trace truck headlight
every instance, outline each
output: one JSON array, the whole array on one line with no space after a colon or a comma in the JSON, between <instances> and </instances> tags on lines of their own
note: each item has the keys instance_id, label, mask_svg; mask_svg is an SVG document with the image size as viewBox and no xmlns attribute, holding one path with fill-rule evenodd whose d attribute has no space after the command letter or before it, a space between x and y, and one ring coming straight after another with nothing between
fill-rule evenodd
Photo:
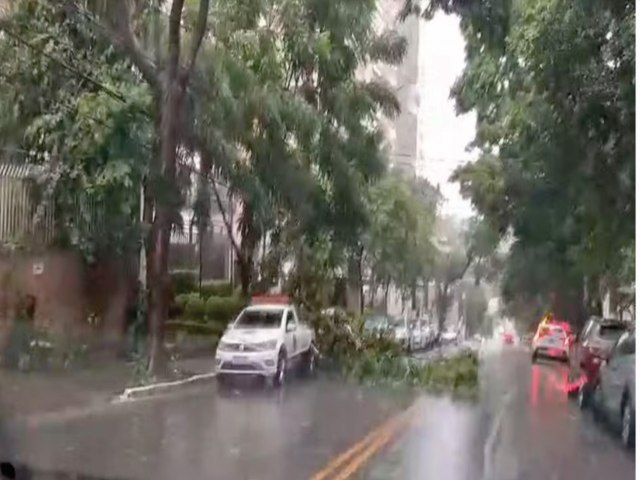
<instances>
[{"instance_id":1,"label":"truck headlight","mask_svg":"<svg viewBox=\"0 0 640 480\"><path fill-rule=\"evenodd\" d=\"M260 342L252 344L253 348L258 351L266 351L275 350L277 347L277 343L278 343L277 339L272 339L274 340L263 341L265 342Z\"/></svg>"}]
</instances>

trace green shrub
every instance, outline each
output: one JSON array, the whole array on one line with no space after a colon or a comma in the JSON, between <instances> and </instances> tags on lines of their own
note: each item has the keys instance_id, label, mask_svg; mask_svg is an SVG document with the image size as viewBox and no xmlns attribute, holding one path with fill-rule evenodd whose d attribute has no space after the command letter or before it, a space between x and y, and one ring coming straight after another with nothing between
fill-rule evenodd
<instances>
[{"instance_id":1,"label":"green shrub","mask_svg":"<svg viewBox=\"0 0 640 480\"><path fill-rule=\"evenodd\" d=\"M234 292L231 283L227 281L209 281L203 282L200 289L200 293L203 298L207 299L214 296L219 297L228 297L232 296Z\"/></svg>"},{"instance_id":2,"label":"green shrub","mask_svg":"<svg viewBox=\"0 0 640 480\"><path fill-rule=\"evenodd\" d=\"M191 335L181 331L176 337L174 345L174 351L180 355L188 355L189 353L202 352L206 352L210 353L215 351L219 342L219 337L215 335Z\"/></svg>"},{"instance_id":3,"label":"green shrub","mask_svg":"<svg viewBox=\"0 0 640 480\"><path fill-rule=\"evenodd\" d=\"M174 271L170 273L171 283L171 289L174 295L192 292L197 290L198 282L198 271L181 270L179 271Z\"/></svg>"},{"instance_id":4,"label":"green shrub","mask_svg":"<svg viewBox=\"0 0 640 480\"><path fill-rule=\"evenodd\" d=\"M201 298L197 294L189 294L185 307L184 312L185 316L191 319L205 320L206 309L205 301Z\"/></svg>"},{"instance_id":5,"label":"green shrub","mask_svg":"<svg viewBox=\"0 0 640 480\"><path fill-rule=\"evenodd\" d=\"M203 322L198 322L186 320L171 320L166 323L167 332L172 333L177 333L182 332L189 335L196 335L205 336L220 337L225 328L218 324L210 322L209 323Z\"/></svg>"},{"instance_id":6,"label":"green shrub","mask_svg":"<svg viewBox=\"0 0 640 480\"><path fill-rule=\"evenodd\" d=\"M226 324L233 320L238 313L244 308L245 304L243 299L235 296L231 297L210 296L206 301L206 311L207 319Z\"/></svg>"},{"instance_id":7,"label":"green shrub","mask_svg":"<svg viewBox=\"0 0 640 480\"><path fill-rule=\"evenodd\" d=\"M184 293L176 296L174 300L175 305L180 311L184 312L186 308L186 306L192 294L188 293Z\"/></svg>"},{"instance_id":8,"label":"green shrub","mask_svg":"<svg viewBox=\"0 0 640 480\"><path fill-rule=\"evenodd\" d=\"M38 329L23 321L17 321L11 327L7 345L4 351L2 360L4 367L21 371L62 371L67 369L86 365L88 358L88 345L64 335L54 335L47 331Z\"/></svg>"}]
</instances>

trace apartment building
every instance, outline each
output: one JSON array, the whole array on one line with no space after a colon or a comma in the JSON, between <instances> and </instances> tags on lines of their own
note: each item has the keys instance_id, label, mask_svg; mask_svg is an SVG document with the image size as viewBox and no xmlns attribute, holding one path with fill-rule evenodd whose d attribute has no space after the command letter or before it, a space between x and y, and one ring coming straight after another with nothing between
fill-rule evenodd
<instances>
[{"instance_id":1,"label":"apartment building","mask_svg":"<svg viewBox=\"0 0 640 480\"><path fill-rule=\"evenodd\" d=\"M401 108L400 114L395 119L381 118L380 123L385 133L386 145L390 159L390 166L399 169L411 177L415 175L420 148L419 143L419 122L420 98L419 92L420 76L420 57L419 53L421 20L413 16L402 22L397 18L403 3L396 0L379 0L375 23L376 29L380 32L393 29L406 38L408 43L405 57L401 65L391 65L379 64L367 66L363 73L363 78L383 80L393 89L399 101Z\"/></svg>"}]
</instances>

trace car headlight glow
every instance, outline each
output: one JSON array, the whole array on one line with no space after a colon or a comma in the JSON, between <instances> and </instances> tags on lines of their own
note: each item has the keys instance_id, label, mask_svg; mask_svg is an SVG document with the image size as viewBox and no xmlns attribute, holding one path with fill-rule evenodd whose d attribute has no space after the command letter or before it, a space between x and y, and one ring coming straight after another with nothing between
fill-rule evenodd
<instances>
[{"instance_id":1,"label":"car headlight glow","mask_svg":"<svg viewBox=\"0 0 640 480\"><path fill-rule=\"evenodd\" d=\"M251 346L253 346L255 350L264 351L275 350L277 347L277 343L278 343L277 339L272 339L274 340L271 340L255 343Z\"/></svg>"}]
</instances>

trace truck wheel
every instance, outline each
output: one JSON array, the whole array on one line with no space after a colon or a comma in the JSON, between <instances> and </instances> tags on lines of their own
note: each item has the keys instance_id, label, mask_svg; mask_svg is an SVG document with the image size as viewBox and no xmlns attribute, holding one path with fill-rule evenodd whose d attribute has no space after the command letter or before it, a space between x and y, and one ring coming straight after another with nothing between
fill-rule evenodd
<instances>
[{"instance_id":1,"label":"truck wheel","mask_svg":"<svg viewBox=\"0 0 640 480\"><path fill-rule=\"evenodd\" d=\"M537 357L537 350L533 350L532 357L532 363L536 363Z\"/></svg>"},{"instance_id":2,"label":"truck wheel","mask_svg":"<svg viewBox=\"0 0 640 480\"><path fill-rule=\"evenodd\" d=\"M273 387L282 387L285 383L287 367L287 356L285 351L281 350L278 357L276 372L273 378Z\"/></svg>"},{"instance_id":3,"label":"truck wheel","mask_svg":"<svg viewBox=\"0 0 640 480\"><path fill-rule=\"evenodd\" d=\"M314 345L312 344L307 351L303 354L302 365L302 374L307 377L311 377L315 376L316 372L317 362L317 355L316 350Z\"/></svg>"}]
</instances>

